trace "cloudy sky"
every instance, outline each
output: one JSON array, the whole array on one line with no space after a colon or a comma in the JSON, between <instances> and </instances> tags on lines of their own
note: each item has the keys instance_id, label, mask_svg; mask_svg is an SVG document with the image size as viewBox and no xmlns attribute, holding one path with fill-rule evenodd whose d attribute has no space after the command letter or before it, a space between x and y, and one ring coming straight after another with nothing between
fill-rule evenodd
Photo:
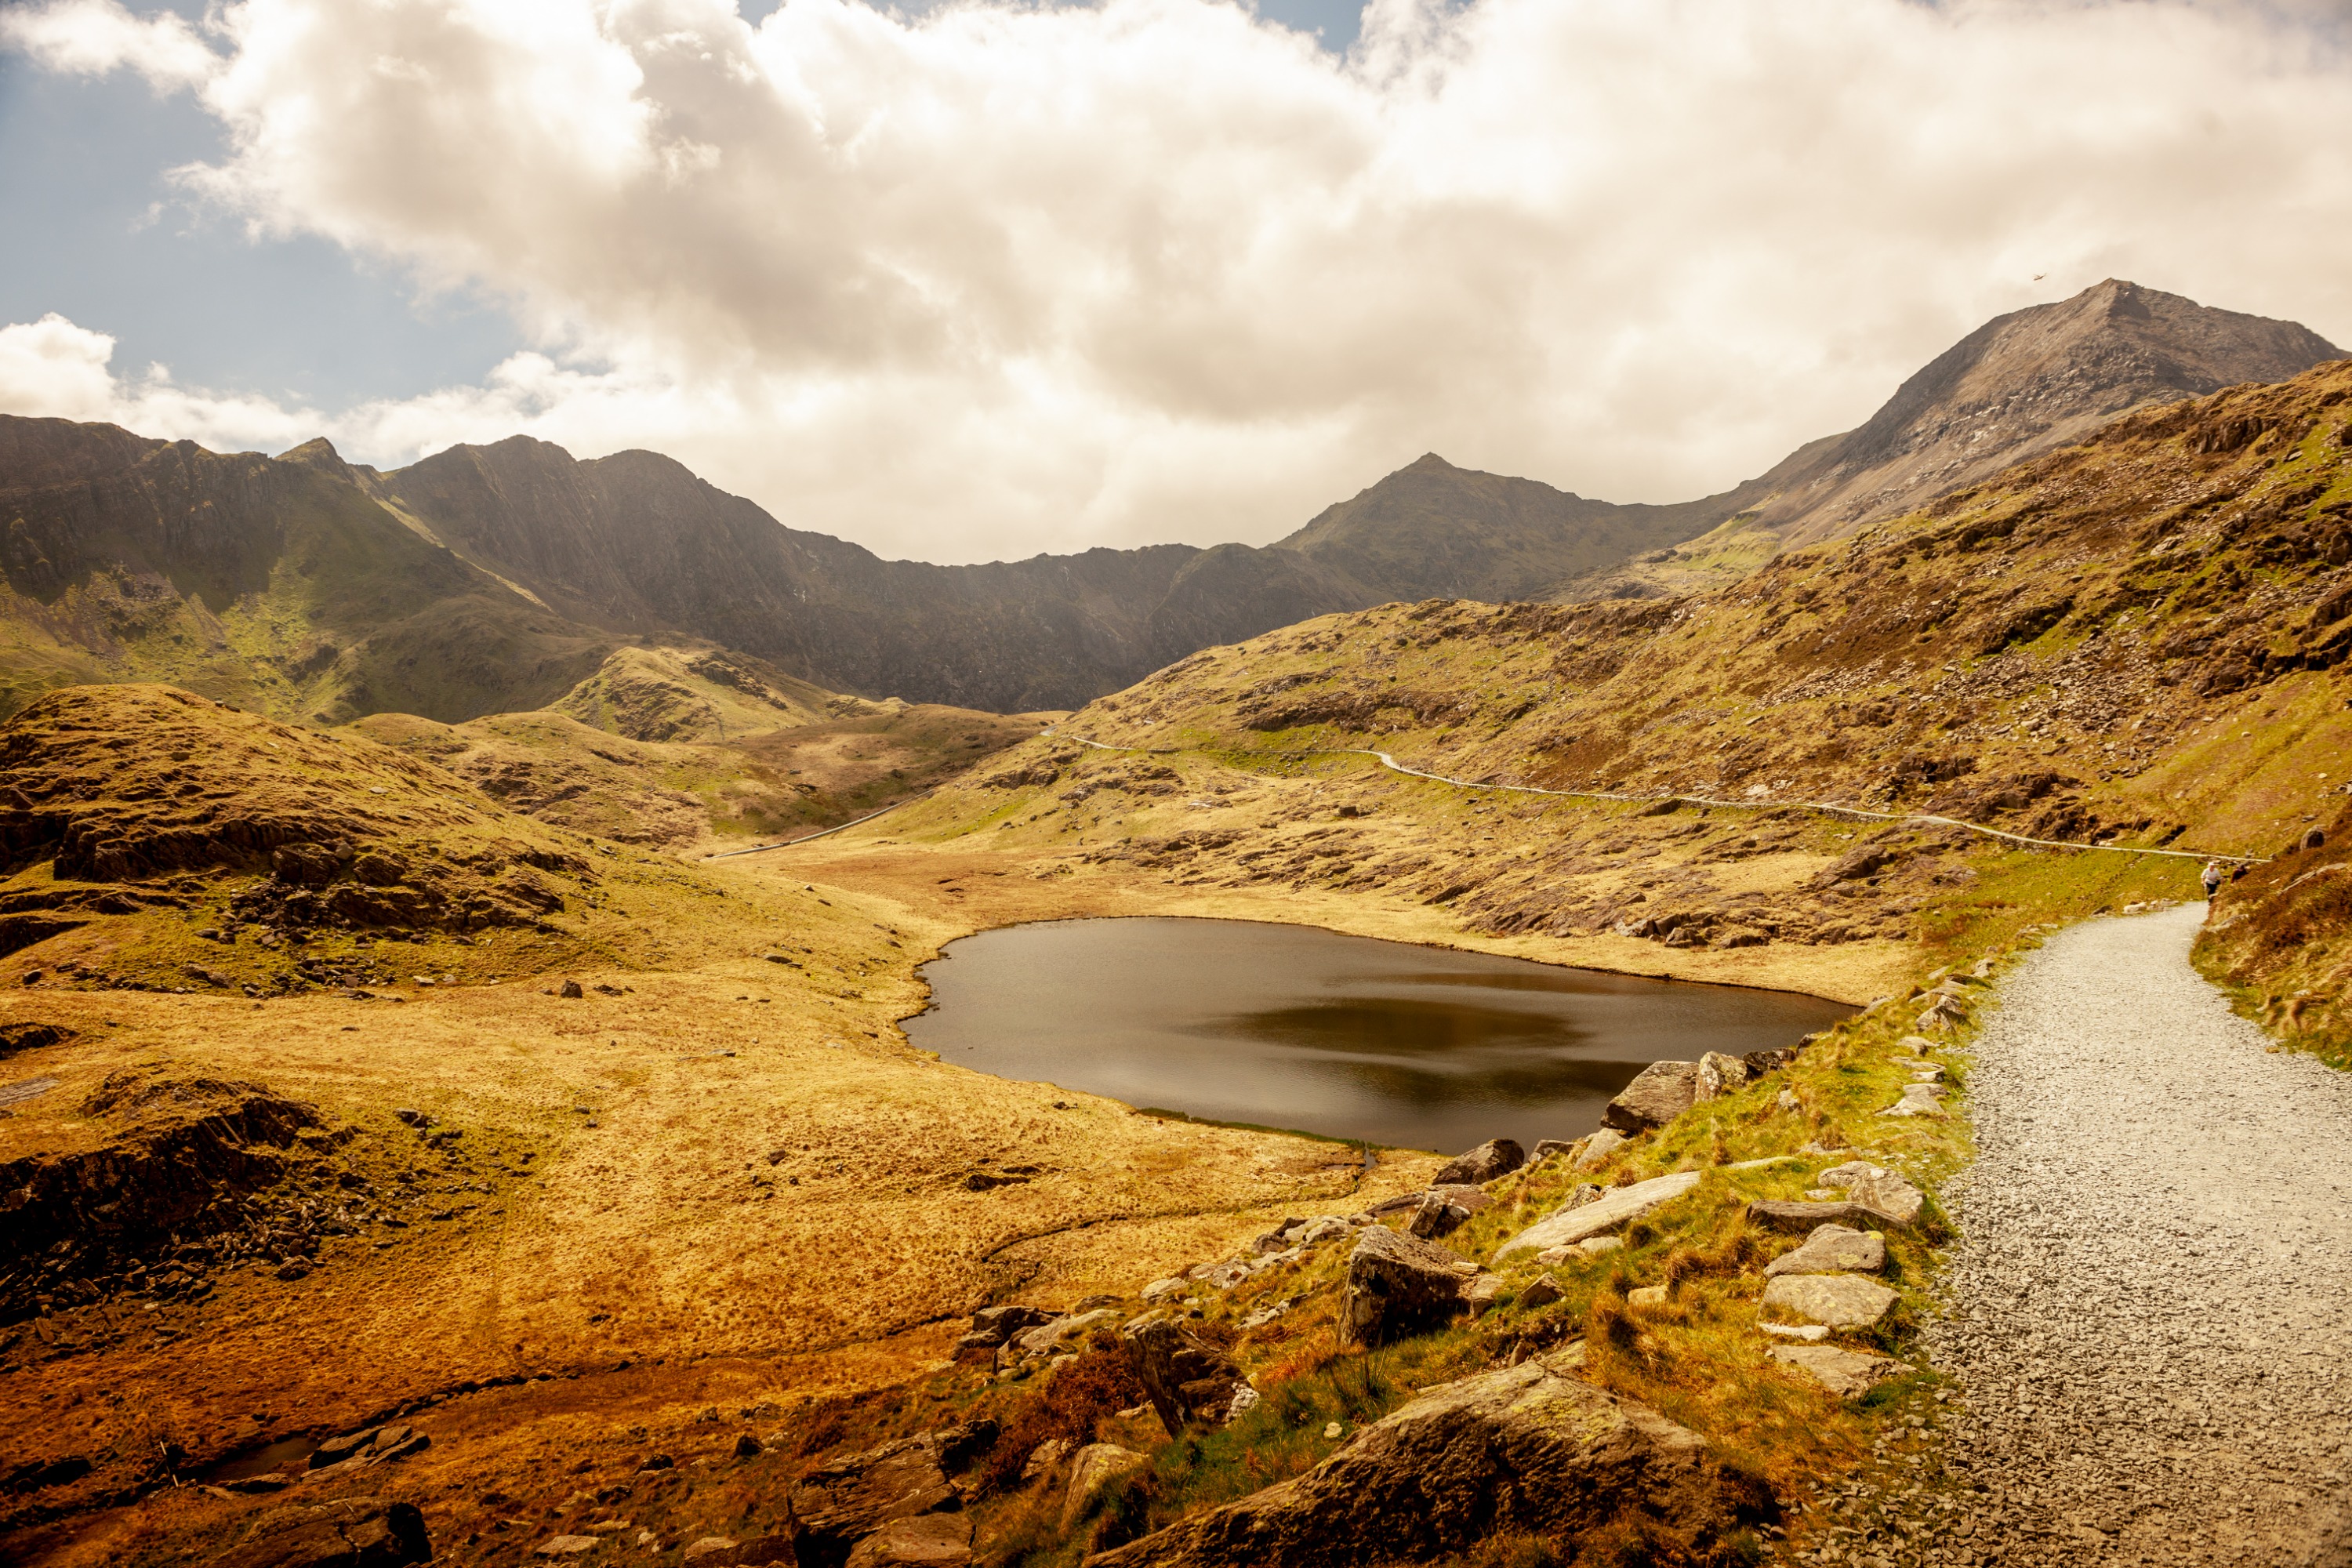
<instances>
[{"instance_id":1,"label":"cloudy sky","mask_svg":"<svg viewBox=\"0 0 2352 1568\"><path fill-rule=\"evenodd\" d=\"M1167 540L1267 542L1424 451L1614 500L1685 500L1759 471L1802 440L1856 424L1909 372L1986 318L2120 275L2213 304L2294 319L2352 344L2352 65L2342 4L1857 0L1264 0L1255 9L1206 0L878 7L850 0L0 0L0 411L114 420L145 433L274 451L324 432L352 458L391 466L456 443L530 432L587 457L639 445L668 452L783 519L901 555L951 562Z\"/></svg>"}]
</instances>

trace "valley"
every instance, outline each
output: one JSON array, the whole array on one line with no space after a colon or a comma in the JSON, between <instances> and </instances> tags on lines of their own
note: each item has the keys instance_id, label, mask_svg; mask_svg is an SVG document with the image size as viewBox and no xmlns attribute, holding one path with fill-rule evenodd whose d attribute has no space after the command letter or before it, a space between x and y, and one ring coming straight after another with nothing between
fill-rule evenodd
<instances>
[{"instance_id":1,"label":"valley","mask_svg":"<svg viewBox=\"0 0 2352 1568\"><path fill-rule=\"evenodd\" d=\"M1143 586L1112 616L1099 578L1063 565L870 571L857 611L762 564L773 521L647 453L594 461L509 442L382 474L315 448L230 458L57 422L11 421L10 710L0 733L0 1555L29 1563L306 1563L577 1562L1076 1564L1833 1561L1864 1489L1937 1519L1976 1506L1940 1457L1968 1406L1930 1332L1968 1229L1971 1086L2016 974L2042 985L2061 928L2191 902L2203 857L2232 867L2196 957L2279 1047L2340 1060L2352 596L2352 372L2309 334L2109 284L2032 321L1994 322L1906 388L1802 515L1742 504L1747 554L1658 561L1650 527L1427 458L1310 525L1305 544L1087 564ZM1259 922L1625 976L1802 994L1822 1016L1750 1049L1641 1064L1545 1136L1463 1149L1381 1148L1147 1110L1061 1083L969 1070L918 1047L925 965L954 941L1027 922L1123 916ZM1958 404L2023 409L2044 372L2080 401L2014 419L1982 468L1916 434ZM1509 521L1518 545L1486 552L1438 537L1449 491ZM748 587L733 623L687 611L755 579L831 608L793 620ZM1489 1450L1557 1483L1515 1490L1458 1456ZM606 548L626 534L705 573L667 576ZM2165 330L2207 356L2091 353ZM1459 592L1374 599L1447 559ZM1297 594L1227 594L1276 553ZM1181 985L1097 956L1088 984ZM1992 1561L1929 1531L1910 1561ZM1589 1448L1538 1443L1526 1423L1604 1434ZM1178 615L1189 580L1226 618ZM1596 596L1535 587L1616 572ZM797 572L825 552L779 529Z\"/></svg>"}]
</instances>

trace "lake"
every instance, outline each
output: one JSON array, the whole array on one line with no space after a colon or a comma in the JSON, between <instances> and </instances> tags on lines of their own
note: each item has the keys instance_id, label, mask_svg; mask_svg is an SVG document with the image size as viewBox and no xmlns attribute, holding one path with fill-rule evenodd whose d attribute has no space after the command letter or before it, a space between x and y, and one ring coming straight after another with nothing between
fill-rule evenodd
<instances>
[{"instance_id":1,"label":"lake","mask_svg":"<svg viewBox=\"0 0 2352 1568\"><path fill-rule=\"evenodd\" d=\"M1633 977L1274 924L1174 917L1046 921L961 938L922 969L934 1005L902 1026L910 1041L950 1062L1013 1079L1043 1081L1189 1115L1454 1153L1496 1135L1532 1143L1595 1131L1606 1102L1651 1061L1785 1046L1855 1013L1848 1005L1796 994Z\"/></svg>"}]
</instances>

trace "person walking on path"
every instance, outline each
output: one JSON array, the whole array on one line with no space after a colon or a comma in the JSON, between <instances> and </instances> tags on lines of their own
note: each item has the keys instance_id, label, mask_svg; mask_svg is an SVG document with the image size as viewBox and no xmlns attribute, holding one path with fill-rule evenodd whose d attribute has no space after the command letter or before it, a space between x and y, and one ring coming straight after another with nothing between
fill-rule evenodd
<instances>
[{"instance_id":1,"label":"person walking on path","mask_svg":"<svg viewBox=\"0 0 2352 1568\"><path fill-rule=\"evenodd\" d=\"M2202 868L2201 878L2206 898L2209 902L2216 896L2225 876L2219 860L2209 860Z\"/></svg>"}]
</instances>

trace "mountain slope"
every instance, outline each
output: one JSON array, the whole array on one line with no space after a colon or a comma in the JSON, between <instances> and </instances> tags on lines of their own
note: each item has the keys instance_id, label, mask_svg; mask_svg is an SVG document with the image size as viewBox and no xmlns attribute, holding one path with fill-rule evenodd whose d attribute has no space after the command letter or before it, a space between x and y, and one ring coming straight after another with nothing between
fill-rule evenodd
<instances>
[{"instance_id":1,"label":"mountain slope","mask_svg":"<svg viewBox=\"0 0 2352 1568\"><path fill-rule=\"evenodd\" d=\"M519 437L486 447L457 447L401 470L366 476L370 489L462 555L567 614L625 635L678 631L738 647L834 689L1004 711L1067 707L1134 679L1204 643L1248 636L1307 616L1375 602L1378 595L1297 557L1240 546L1166 545L965 566L884 561L852 542L784 527L751 502L719 490L668 458L635 450L582 463L552 445Z\"/></svg>"},{"instance_id":2,"label":"mountain slope","mask_svg":"<svg viewBox=\"0 0 2352 1568\"><path fill-rule=\"evenodd\" d=\"M1433 452L1324 512L1278 545L1392 598L1412 600L1439 596L1501 601L1537 598L1566 576L1606 568L1701 533L1727 515L1723 497L1670 506L1621 505L1590 500L1531 480L1458 468Z\"/></svg>"},{"instance_id":3,"label":"mountain slope","mask_svg":"<svg viewBox=\"0 0 2352 1568\"><path fill-rule=\"evenodd\" d=\"M328 721L391 708L446 718L540 705L591 673L617 642L610 634L562 618L416 534L369 499L323 442L273 458L140 438L110 426L0 416L0 707L12 711L46 689L81 682L163 680L284 717Z\"/></svg>"},{"instance_id":4,"label":"mountain slope","mask_svg":"<svg viewBox=\"0 0 2352 1568\"><path fill-rule=\"evenodd\" d=\"M1989 321L1915 374L1861 427L1802 447L1763 475L1715 500L1723 528L1664 557L1572 579L1559 597L1575 599L1643 589L1677 591L1716 585L1755 564L1759 553L1847 537L1871 521L1900 514L2029 458L2067 446L2129 408L2206 395L2237 384L2282 382L2344 352L2296 323L2215 309L2126 281L2109 279L2063 301L2015 311Z\"/></svg>"},{"instance_id":5,"label":"mountain slope","mask_svg":"<svg viewBox=\"0 0 2352 1568\"><path fill-rule=\"evenodd\" d=\"M1149 855L1193 886L1272 885L1440 903L1474 931L1740 948L1932 937L2046 904L2052 861L1954 827L1781 809L1781 803L1820 802L1896 816L1923 811L2044 838L2263 857L2335 810L2352 750L2352 365L2331 364L2294 379L2125 416L2095 437L1836 545L1798 550L1724 592L1659 601L1493 606L1444 599L1328 618L1197 657L1077 713L1061 732L1279 776L1325 768L1354 822L1299 835L1282 826L1314 804L1280 792L1278 822L1236 808L1151 833ZM1107 789L1140 790L1147 761L1088 752L1044 738L892 826L896 834L1074 821L1103 855L1140 855ZM1385 751L1430 773L1654 801L1633 824L1605 801L1477 796L1378 773L1362 757L1314 760L1328 748ZM1851 855L1767 886L1738 862L1811 846L1834 828ZM2157 891L2193 897L2195 860L2098 857ZM1738 804L1726 819L1676 808L1675 795ZM1189 776L1171 788L1209 799L1214 781Z\"/></svg>"},{"instance_id":6,"label":"mountain slope","mask_svg":"<svg viewBox=\"0 0 2352 1568\"><path fill-rule=\"evenodd\" d=\"M1532 481L1456 468L1432 453L1320 515L1278 544L1397 600L1456 597L1494 601L1643 596L1721 585L1790 547L1845 537L1869 521L1896 515L2027 458L2067 445L2128 408L2214 392L2229 384L2284 380L2343 353L2298 324L2207 308L2182 298L2111 279L2067 300L2013 312L1988 322L1916 373L1861 427L1807 444L1763 474L1721 494L1671 505L1623 505L1591 500Z\"/></svg>"}]
</instances>

